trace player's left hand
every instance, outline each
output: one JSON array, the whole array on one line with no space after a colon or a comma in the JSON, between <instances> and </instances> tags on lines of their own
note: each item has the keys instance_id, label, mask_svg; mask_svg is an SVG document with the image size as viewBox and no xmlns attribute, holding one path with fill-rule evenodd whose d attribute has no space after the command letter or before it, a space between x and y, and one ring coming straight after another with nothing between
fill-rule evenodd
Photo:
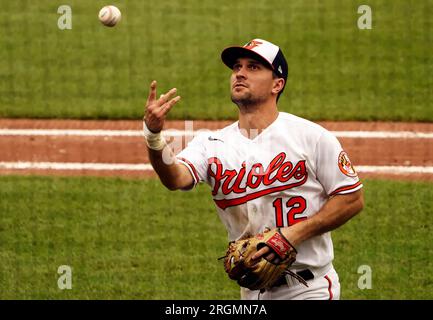
<instances>
[{"instance_id":1,"label":"player's left hand","mask_svg":"<svg viewBox=\"0 0 433 320\"><path fill-rule=\"evenodd\" d=\"M281 260L273 251L272 249L267 246L265 246L259 250L252 256L252 260L259 260L259 258L264 257L266 260L275 264L278 264ZM280 228L281 232L292 244L296 242L291 239L292 238L290 235L290 231L288 227L284 228ZM271 231L271 229L267 228L266 228L264 232L265 233Z\"/></svg>"},{"instance_id":2,"label":"player's left hand","mask_svg":"<svg viewBox=\"0 0 433 320\"><path fill-rule=\"evenodd\" d=\"M302 283L307 286L306 282L299 276L287 269L296 261L297 251L281 232L280 227L272 230L267 230L253 237L242 240L238 240L230 243L224 258L224 267L230 279L237 281L240 286L255 290L271 288L281 276L288 274L297 279ZM257 249L266 256L270 260L264 259L252 260L253 255L257 254ZM273 251L273 256L269 250Z\"/></svg>"},{"instance_id":3,"label":"player's left hand","mask_svg":"<svg viewBox=\"0 0 433 320\"><path fill-rule=\"evenodd\" d=\"M257 260L261 257L263 256L266 260L275 263L277 263L278 258L276 258L276 256L267 245L254 254L252 258L252 260ZM276 261L273 260L275 259Z\"/></svg>"}]
</instances>

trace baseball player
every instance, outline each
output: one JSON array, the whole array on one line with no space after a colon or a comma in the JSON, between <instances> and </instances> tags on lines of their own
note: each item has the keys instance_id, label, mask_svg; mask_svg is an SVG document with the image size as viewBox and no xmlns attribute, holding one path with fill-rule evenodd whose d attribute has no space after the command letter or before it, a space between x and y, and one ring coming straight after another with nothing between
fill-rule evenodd
<instances>
[{"instance_id":1,"label":"baseball player","mask_svg":"<svg viewBox=\"0 0 433 320\"><path fill-rule=\"evenodd\" d=\"M232 70L230 79L231 101L238 106L238 121L216 132L198 134L177 156L166 149L167 144L160 133L163 128L165 116L180 99L174 88L157 98L155 80L151 83L144 119L144 131L151 163L163 184L170 190L182 189L189 190L202 181L208 184L218 213L228 232L229 241L233 241L257 234L276 227L297 251L297 257L290 270L304 279L308 286L287 275L265 290L250 290L241 286L241 299L340 299L340 285L338 276L332 264L334 256L330 231L342 225L363 209L362 185L348 156L334 135L319 125L291 114L277 111L277 102L286 85L288 68L284 55L279 47L263 39L255 39L242 46L227 47L221 54L222 61ZM266 246L257 251L253 259L275 259L275 253Z\"/></svg>"}]
</instances>

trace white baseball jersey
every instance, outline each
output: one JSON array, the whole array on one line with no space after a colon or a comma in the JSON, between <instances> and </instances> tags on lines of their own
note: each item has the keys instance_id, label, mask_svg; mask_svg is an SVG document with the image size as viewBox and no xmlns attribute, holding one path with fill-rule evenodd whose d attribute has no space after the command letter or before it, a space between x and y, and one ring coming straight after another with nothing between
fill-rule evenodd
<instances>
[{"instance_id":1,"label":"white baseball jersey","mask_svg":"<svg viewBox=\"0 0 433 320\"><path fill-rule=\"evenodd\" d=\"M186 165L194 178L195 183L204 182L210 185L213 197L218 213L228 232L229 241L263 232L265 228L287 227L310 217L317 213L329 198L334 195L354 192L360 189L362 185L347 155L334 135L322 127L312 122L287 113L280 112L276 120L252 140L242 134L236 122L214 133L210 132L198 134L177 156L181 163ZM298 255L293 267L297 269L304 267L321 267L333 261L333 248L330 232L305 240L297 247Z\"/></svg>"}]
</instances>

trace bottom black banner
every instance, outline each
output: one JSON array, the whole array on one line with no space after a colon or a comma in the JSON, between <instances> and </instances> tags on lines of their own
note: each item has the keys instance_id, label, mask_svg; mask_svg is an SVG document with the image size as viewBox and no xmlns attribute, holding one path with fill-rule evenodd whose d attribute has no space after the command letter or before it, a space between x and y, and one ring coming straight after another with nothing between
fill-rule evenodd
<instances>
[{"instance_id":1,"label":"bottom black banner","mask_svg":"<svg viewBox=\"0 0 433 320\"><path fill-rule=\"evenodd\" d=\"M291 319L295 317L330 316L354 314L360 315L364 314L370 317L375 313L386 312L387 316L393 313L400 316L406 311L415 310L420 313L422 308L430 309L432 301L305 301L238 301L222 300L218 301L208 300L145 300L122 301L118 300L106 301L79 301L75 300L67 301L33 301L0 301L0 307L4 313L9 308L13 315L18 317L20 313L29 313L33 316L40 314L45 318L50 315L57 317L66 316L78 319L92 312L99 316L109 316L123 319L127 314L132 314L134 319L239 319Z\"/></svg>"}]
</instances>

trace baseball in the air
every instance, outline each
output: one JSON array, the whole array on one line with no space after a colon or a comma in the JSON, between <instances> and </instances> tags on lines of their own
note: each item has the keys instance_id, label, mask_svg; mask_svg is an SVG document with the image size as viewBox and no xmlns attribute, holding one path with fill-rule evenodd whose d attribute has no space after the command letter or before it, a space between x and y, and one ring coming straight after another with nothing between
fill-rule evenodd
<instances>
[{"instance_id":1,"label":"baseball in the air","mask_svg":"<svg viewBox=\"0 0 433 320\"><path fill-rule=\"evenodd\" d=\"M109 6L104 6L99 12L99 13L98 17L102 24L109 27L114 27L121 19L121 13L119 9L115 6L111 5L107 5Z\"/></svg>"}]
</instances>

